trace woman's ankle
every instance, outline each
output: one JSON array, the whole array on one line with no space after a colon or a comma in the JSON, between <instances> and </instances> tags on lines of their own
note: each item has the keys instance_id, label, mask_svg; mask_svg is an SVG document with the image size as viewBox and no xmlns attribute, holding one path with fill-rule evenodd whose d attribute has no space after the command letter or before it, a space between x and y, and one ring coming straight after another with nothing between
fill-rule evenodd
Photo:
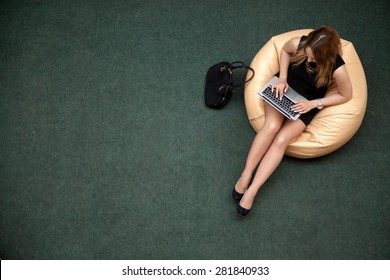
<instances>
[{"instance_id":1,"label":"woman's ankle","mask_svg":"<svg viewBox=\"0 0 390 280\"><path fill-rule=\"evenodd\" d=\"M251 177L251 175L247 176L249 175L242 173L241 177L239 179L236 184L235 189L236 191L240 193L244 193L248 187L250 183Z\"/></svg>"},{"instance_id":2,"label":"woman's ankle","mask_svg":"<svg viewBox=\"0 0 390 280\"><path fill-rule=\"evenodd\" d=\"M241 173L241 177L240 178L244 179L242 180L250 181L252 177L252 172L250 171L245 170Z\"/></svg>"},{"instance_id":3,"label":"woman's ankle","mask_svg":"<svg viewBox=\"0 0 390 280\"><path fill-rule=\"evenodd\" d=\"M249 188L245 193L239 204L240 204L240 206L246 209L251 209L255 198L255 194L251 194L253 193L249 191Z\"/></svg>"}]
</instances>

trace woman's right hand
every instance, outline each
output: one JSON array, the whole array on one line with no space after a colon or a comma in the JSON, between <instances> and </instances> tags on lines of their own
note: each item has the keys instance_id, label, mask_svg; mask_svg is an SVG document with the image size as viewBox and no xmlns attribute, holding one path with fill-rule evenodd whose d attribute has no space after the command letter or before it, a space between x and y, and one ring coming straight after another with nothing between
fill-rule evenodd
<instances>
[{"instance_id":1,"label":"woman's right hand","mask_svg":"<svg viewBox=\"0 0 390 280\"><path fill-rule=\"evenodd\" d=\"M279 78L278 83L273 86L272 89L272 90L276 92L276 97L280 99L282 99L283 95L288 89L289 87L287 83L287 78L281 77L283 78Z\"/></svg>"}]
</instances>

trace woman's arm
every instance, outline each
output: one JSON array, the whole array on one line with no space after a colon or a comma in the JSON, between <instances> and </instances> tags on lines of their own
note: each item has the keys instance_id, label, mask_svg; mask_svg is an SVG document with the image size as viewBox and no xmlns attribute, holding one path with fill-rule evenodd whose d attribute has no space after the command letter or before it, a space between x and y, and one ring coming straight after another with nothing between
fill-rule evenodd
<instances>
[{"instance_id":1,"label":"woman's arm","mask_svg":"<svg viewBox=\"0 0 390 280\"><path fill-rule=\"evenodd\" d=\"M276 91L276 97L278 97L282 98L284 92L286 92L288 88L287 79L288 68L290 63L291 57L296 51L298 47L300 41L300 37L296 37L289 40L289 41L285 43L282 49L280 59L280 72L279 79L278 83L272 88Z\"/></svg>"},{"instance_id":2,"label":"woman's arm","mask_svg":"<svg viewBox=\"0 0 390 280\"><path fill-rule=\"evenodd\" d=\"M321 98L321 102L324 106L331 106L345 103L352 99L352 85L347 71L345 65L341 65L333 74L333 78L335 79L338 90L338 92L323 98ZM303 100L296 103L292 108L296 111L302 114L307 112L317 107L317 100Z\"/></svg>"},{"instance_id":3,"label":"woman's arm","mask_svg":"<svg viewBox=\"0 0 390 280\"><path fill-rule=\"evenodd\" d=\"M347 71L345 65L342 65L334 72L333 77L335 79L338 90L338 92L334 94L328 96L321 99L322 104L325 106L329 106L341 104L345 103L352 99L352 85Z\"/></svg>"}]
</instances>

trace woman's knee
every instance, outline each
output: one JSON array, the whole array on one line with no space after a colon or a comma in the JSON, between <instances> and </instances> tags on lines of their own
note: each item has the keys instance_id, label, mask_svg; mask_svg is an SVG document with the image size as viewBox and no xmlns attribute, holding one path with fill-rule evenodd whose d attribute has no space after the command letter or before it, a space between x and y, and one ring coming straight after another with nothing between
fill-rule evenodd
<instances>
[{"instance_id":1,"label":"woman's knee","mask_svg":"<svg viewBox=\"0 0 390 280\"><path fill-rule=\"evenodd\" d=\"M280 129L282 125L282 123L275 121L266 121L264 124L263 129L262 127L262 132L272 135L276 135Z\"/></svg>"},{"instance_id":2,"label":"woman's knee","mask_svg":"<svg viewBox=\"0 0 390 280\"><path fill-rule=\"evenodd\" d=\"M281 149L286 149L289 144L304 131L306 127L304 123L302 121L298 120L296 121L288 121L283 124L282 128L279 129L278 133L274 136L273 145Z\"/></svg>"},{"instance_id":3,"label":"woman's knee","mask_svg":"<svg viewBox=\"0 0 390 280\"><path fill-rule=\"evenodd\" d=\"M289 144L291 141L292 140L288 138L283 134L279 133L274 139L273 144L276 148L281 149L286 149Z\"/></svg>"}]
</instances>

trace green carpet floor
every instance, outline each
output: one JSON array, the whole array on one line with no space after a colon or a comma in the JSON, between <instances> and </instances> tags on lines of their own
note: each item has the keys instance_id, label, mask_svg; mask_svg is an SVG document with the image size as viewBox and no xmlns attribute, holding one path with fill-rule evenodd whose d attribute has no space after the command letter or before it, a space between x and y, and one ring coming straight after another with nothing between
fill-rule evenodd
<instances>
[{"instance_id":1,"label":"green carpet floor","mask_svg":"<svg viewBox=\"0 0 390 280\"><path fill-rule=\"evenodd\" d=\"M0 0L0 258L5 259L390 259L390 207L389 92L390 6L388 1L294 1L290 0L222 1L130 1L34 0L28 1ZM231 191L242 170L254 133L247 119L242 92L237 92L227 107L219 111L206 108L203 103L204 78L208 67L219 61L244 60L247 64L271 36L296 29L318 27L322 25L334 26L343 38L353 42L364 66L368 85L368 104L364 122L355 137L338 151L319 159L301 160L287 157L258 195L250 215L243 219L236 214Z\"/></svg>"}]
</instances>

